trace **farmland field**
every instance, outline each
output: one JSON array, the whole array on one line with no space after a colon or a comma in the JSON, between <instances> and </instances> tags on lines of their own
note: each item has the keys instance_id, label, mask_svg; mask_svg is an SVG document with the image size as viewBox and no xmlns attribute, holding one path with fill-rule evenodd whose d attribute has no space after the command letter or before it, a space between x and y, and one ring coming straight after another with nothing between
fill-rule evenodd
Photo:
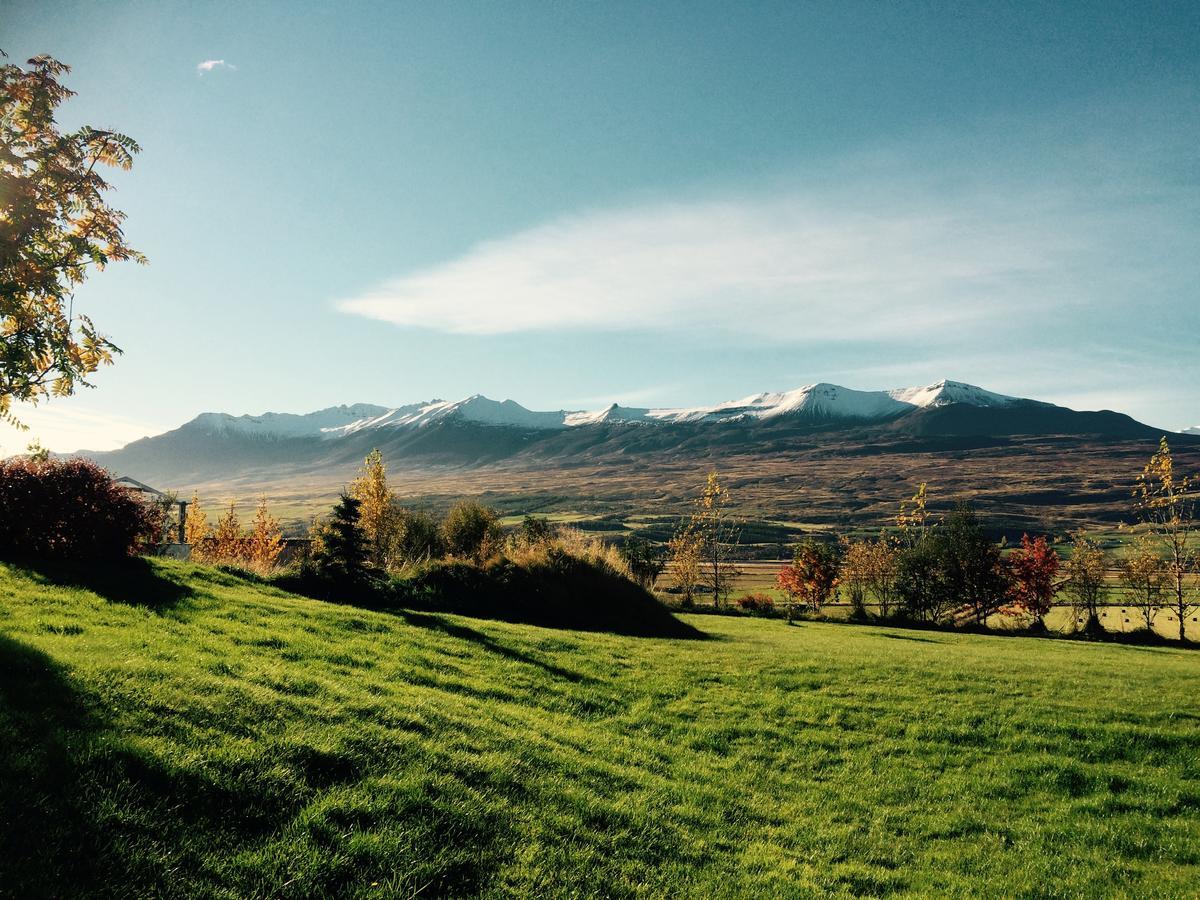
<instances>
[{"instance_id":1,"label":"farmland field","mask_svg":"<svg viewBox=\"0 0 1200 900\"><path fill-rule=\"evenodd\" d=\"M0 567L0 883L9 895L420 896L454 895L769 896L812 894L1183 895L1200 883L1199 656L1195 651L978 636L709 616L688 617L703 639L631 638L409 612L385 613L317 602L189 563L155 562L83 575Z\"/></svg>"},{"instance_id":2,"label":"farmland field","mask_svg":"<svg viewBox=\"0 0 1200 900\"><path fill-rule=\"evenodd\" d=\"M786 602L786 594L777 587L776 576L788 560L751 560L735 562L736 572L731 583L730 602L748 594L765 595L777 604ZM1108 573L1099 620L1106 630L1123 633L1135 631L1145 626L1140 611L1129 603L1129 591L1120 583L1117 570ZM1075 624L1083 624L1075 619L1069 606L1061 599L1046 618L1046 626L1053 631L1069 633ZM1154 615L1154 630L1165 638L1177 638L1178 628L1173 612L1164 606ZM850 617L851 605L843 598L827 604L821 610L830 619L844 619ZM1026 621L1003 615L989 617L988 626L997 629L1017 629L1025 625ZM672 581L670 565L657 583L662 597L669 603L673 598L670 589ZM1193 614L1185 624L1187 636L1193 641L1200 641L1200 614ZM712 607L712 596L701 593L696 600L697 607L702 609ZM868 596L867 610L873 614L878 610Z\"/></svg>"}]
</instances>

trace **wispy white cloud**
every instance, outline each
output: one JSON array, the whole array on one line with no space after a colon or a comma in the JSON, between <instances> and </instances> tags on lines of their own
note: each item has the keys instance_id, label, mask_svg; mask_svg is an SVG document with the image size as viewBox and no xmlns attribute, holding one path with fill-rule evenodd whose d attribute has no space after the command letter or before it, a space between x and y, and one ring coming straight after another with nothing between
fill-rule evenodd
<instances>
[{"instance_id":1,"label":"wispy white cloud","mask_svg":"<svg viewBox=\"0 0 1200 900\"><path fill-rule=\"evenodd\" d=\"M832 378L863 388L926 382L942 377L973 379L1004 392L1103 406L1100 393L1143 402L1135 412L1159 422L1172 420L1194 392L1195 378L1177 366L1195 351L1187 336L1200 327L1200 310L1188 302L1200 273L1200 190L1182 175L1178 140L1147 148L1114 134L1064 144L1062 133L1088 135L1089 121L1020 127L999 123L964 142L935 136L830 162L790 181L577 213L477 244L453 258L405 273L335 302L338 310L407 328L486 336L557 332L634 333L723 350L713 370L752 366L757 353L767 351L768 367L779 370L780 352L793 353L797 382ZM1144 386L1169 360L1176 364L1146 400Z\"/></svg>"},{"instance_id":2,"label":"wispy white cloud","mask_svg":"<svg viewBox=\"0 0 1200 900\"><path fill-rule=\"evenodd\" d=\"M598 330L717 328L807 343L977 331L1037 303L1061 308L1092 294L1088 272L1098 263L1111 270L1113 241L1133 223L1144 236L1144 221L1117 223L1107 211L1082 210L1071 196L1052 189L873 190L872 186L852 181L834 188L728 195L683 203L660 203L572 216L478 245L456 259L394 279L336 303L339 310L400 325L466 334L492 334L559 329Z\"/></svg>"},{"instance_id":3,"label":"wispy white cloud","mask_svg":"<svg viewBox=\"0 0 1200 900\"><path fill-rule=\"evenodd\" d=\"M224 59L212 59L205 60L197 64L196 69L198 74L202 76L219 68L225 68L236 71L237 66L231 63L227 63Z\"/></svg>"}]
</instances>

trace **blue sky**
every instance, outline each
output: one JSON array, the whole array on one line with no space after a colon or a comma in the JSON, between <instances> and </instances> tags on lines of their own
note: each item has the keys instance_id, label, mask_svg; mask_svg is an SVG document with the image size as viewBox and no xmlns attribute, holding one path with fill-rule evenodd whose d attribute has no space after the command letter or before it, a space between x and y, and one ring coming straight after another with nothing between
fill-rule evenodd
<instances>
[{"instance_id":1,"label":"blue sky","mask_svg":"<svg viewBox=\"0 0 1200 900\"><path fill-rule=\"evenodd\" d=\"M145 147L112 199L129 214L127 234L152 265L112 267L80 288L76 301L126 352L91 391L25 412L32 435L0 430L0 451L13 452L35 435L53 449L104 448L177 425L203 411L300 411L359 401L394 404L480 392L546 409L625 403L688 405L827 380L858 388L897 387L950 378L1084 408L1116 408L1167 429L1200 423L1200 141L1200 4L1127 4L271 3L9 3L0 19L0 46L16 59L47 52L74 66L64 123L116 127Z\"/></svg>"}]
</instances>

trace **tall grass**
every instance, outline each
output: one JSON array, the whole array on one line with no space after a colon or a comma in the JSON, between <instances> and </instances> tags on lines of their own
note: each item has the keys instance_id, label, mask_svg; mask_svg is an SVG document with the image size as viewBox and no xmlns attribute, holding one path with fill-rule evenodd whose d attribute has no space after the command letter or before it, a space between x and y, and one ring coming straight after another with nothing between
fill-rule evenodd
<instances>
[{"instance_id":1,"label":"tall grass","mask_svg":"<svg viewBox=\"0 0 1200 900\"><path fill-rule=\"evenodd\" d=\"M611 575L634 581L629 565L616 546L608 543L597 536L572 527L559 527L547 541L526 542L515 536L508 541L502 552L503 556L519 566L533 568L548 566L558 556L567 556L595 567Z\"/></svg>"}]
</instances>

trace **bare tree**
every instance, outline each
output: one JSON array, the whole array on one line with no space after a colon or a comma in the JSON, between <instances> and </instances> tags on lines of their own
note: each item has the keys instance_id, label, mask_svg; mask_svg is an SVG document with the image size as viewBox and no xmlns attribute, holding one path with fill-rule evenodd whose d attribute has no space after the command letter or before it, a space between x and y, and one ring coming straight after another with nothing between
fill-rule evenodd
<instances>
[{"instance_id":1,"label":"bare tree","mask_svg":"<svg viewBox=\"0 0 1200 900\"><path fill-rule=\"evenodd\" d=\"M1094 541L1081 531L1073 535L1073 545L1071 554L1064 566L1067 578L1063 589L1071 603L1077 625L1079 617L1085 617L1084 631L1093 632L1099 629L1099 608L1105 584L1105 574L1108 562L1107 553Z\"/></svg>"},{"instance_id":2,"label":"bare tree","mask_svg":"<svg viewBox=\"0 0 1200 900\"><path fill-rule=\"evenodd\" d=\"M1118 563L1121 581L1129 592L1130 604L1140 612L1147 630L1152 630L1155 616L1163 601L1163 596L1168 580L1165 562L1156 548L1151 535L1143 534L1138 537L1134 543L1131 554Z\"/></svg>"}]
</instances>

